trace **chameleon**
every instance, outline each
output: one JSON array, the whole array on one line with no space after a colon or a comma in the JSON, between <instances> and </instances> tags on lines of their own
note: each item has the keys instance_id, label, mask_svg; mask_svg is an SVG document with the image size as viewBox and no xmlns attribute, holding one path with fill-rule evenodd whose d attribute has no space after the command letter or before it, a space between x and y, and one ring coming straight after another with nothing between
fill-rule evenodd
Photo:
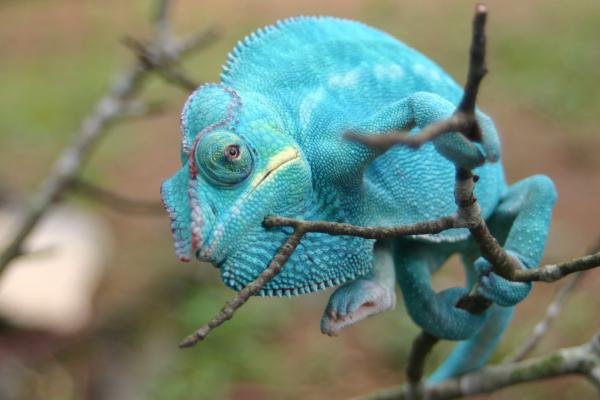
<instances>
[{"instance_id":1,"label":"chameleon","mask_svg":"<svg viewBox=\"0 0 600 400\"><path fill-rule=\"evenodd\" d=\"M161 185L161 198L170 217L176 255L182 262L195 259L215 265L224 284L238 291L260 274L292 232L292 227L266 228L261 224L266 216L277 215L308 220L324 220L364 226L393 226L435 219L455 212L453 189L456 166L471 169L480 177L475 192L484 217L495 236L522 268L537 268L542 258L556 196L554 184L547 176L534 175L509 186L503 172L499 137L492 119L477 108L476 117L482 131L482 140L474 143L458 132L447 133L415 150L399 145L383 152L343 138L346 132L362 135L376 135L393 130L405 130L416 136L424 126L452 115L464 91L439 65L389 34L355 21L331 17L292 17L256 31L238 43L229 54L218 83L203 84L188 97L181 114L181 169ZM436 234L380 240L307 232L281 272L259 290L259 296L297 296L335 287L321 319L321 331L334 336L347 326L395 307L397 282L408 314L421 329L439 338L459 341L450 355L428 379L435 382L481 368L487 362L511 320L515 306L527 297L532 284L508 281L493 272L465 228L455 228ZM465 271L465 286L434 291L430 277L454 254L461 255ZM493 303L485 312L476 315L456 307L456 303L477 282L479 293Z\"/></svg>"}]
</instances>

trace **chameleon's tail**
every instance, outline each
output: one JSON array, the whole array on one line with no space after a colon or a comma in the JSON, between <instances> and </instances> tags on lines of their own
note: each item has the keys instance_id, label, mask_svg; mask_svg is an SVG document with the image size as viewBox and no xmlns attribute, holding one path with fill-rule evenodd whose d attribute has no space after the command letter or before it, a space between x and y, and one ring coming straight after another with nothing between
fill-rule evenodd
<instances>
[{"instance_id":1,"label":"chameleon's tail","mask_svg":"<svg viewBox=\"0 0 600 400\"><path fill-rule=\"evenodd\" d=\"M450 378L455 377L480 368L488 361L496 347L500 339L502 334L508 326L512 318L514 307L501 307L494 304L488 311L490 314L484 326L471 338L461 342L456 346L448 357L436 371L428 378L428 382L438 382Z\"/></svg>"}]
</instances>

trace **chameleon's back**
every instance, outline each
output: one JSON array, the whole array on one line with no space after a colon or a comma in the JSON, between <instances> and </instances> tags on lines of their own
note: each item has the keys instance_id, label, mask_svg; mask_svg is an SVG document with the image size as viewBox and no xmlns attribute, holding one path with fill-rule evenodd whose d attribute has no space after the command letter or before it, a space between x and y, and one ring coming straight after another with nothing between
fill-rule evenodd
<instances>
[{"instance_id":1,"label":"chameleon's back","mask_svg":"<svg viewBox=\"0 0 600 400\"><path fill-rule=\"evenodd\" d=\"M259 30L240 42L229 55L221 76L223 83L240 92L259 92L290 111L290 115L299 115L298 121L303 129L290 131L307 134L306 129L315 123L311 119L312 111L320 117L328 113L331 120L354 124L358 123L391 102L407 96L417 91L434 92L453 102L459 101L462 90L442 69L420 53L387 34L359 22L329 17L297 17L278 22L274 25Z\"/></svg>"},{"instance_id":2,"label":"chameleon's back","mask_svg":"<svg viewBox=\"0 0 600 400\"><path fill-rule=\"evenodd\" d=\"M432 92L457 105L462 95L462 89L437 65L420 53L387 34L358 22L328 17L298 17L279 22L275 25L260 30L248 37L231 52L221 75L223 83L237 91L241 96L258 100L265 106L278 111L284 131L293 135L310 163L322 152L322 143L328 139L339 140L342 134L390 104L418 92ZM379 225L411 223L454 213L453 188L454 166L437 153L432 144L427 144L417 151L397 146L375 161L365 173L366 202L378 202L366 220L352 222ZM497 163L484 165L476 171L483 178L475 191L486 217L496 205L504 184L501 166ZM438 236L454 240L466 236L466 230L443 232ZM330 182L315 182L316 186L322 185L330 192ZM403 179L401 184L390 185L390 180ZM353 208L357 201L351 200Z\"/></svg>"}]
</instances>

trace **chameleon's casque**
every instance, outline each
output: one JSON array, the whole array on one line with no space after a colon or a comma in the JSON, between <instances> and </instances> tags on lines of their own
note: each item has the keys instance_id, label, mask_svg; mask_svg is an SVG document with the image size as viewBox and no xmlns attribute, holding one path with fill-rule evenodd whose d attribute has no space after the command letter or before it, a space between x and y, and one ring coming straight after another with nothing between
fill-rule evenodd
<instances>
[{"instance_id":1,"label":"chameleon's casque","mask_svg":"<svg viewBox=\"0 0 600 400\"><path fill-rule=\"evenodd\" d=\"M285 20L251 34L230 53L219 83L200 86L187 100L181 116L181 170L162 185L162 199L170 215L177 256L186 262L195 256L219 267L223 282L237 291L258 276L291 232L287 228L266 229L260 224L267 215L346 222L367 227L414 223L452 214L455 210L453 190L455 165L475 170L480 177L475 193L485 218L489 220L506 247L524 267L535 267L541 259L555 196L551 181L542 176L527 179L509 188L504 180L498 135L492 121L480 111L476 113L484 135L480 143L471 142L456 132L444 135L414 151L398 145L383 154L342 138L347 131L370 136L392 130L409 129L413 135L428 124L452 115L463 90L442 69L426 57L387 34L357 22L327 17L302 17ZM475 368L484 363L510 319L512 307L526 296L531 285L509 282L489 272L489 265L475 252L466 229L454 229L435 235L379 243L374 253L374 241L353 237L308 233L281 272L261 290L260 295L298 295L346 283L332 295L321 325L324 332L335 333L346 325L393 306L395 299L393 283L394 265L409 315L428 332L447 339L471 339L438 372L436 380ZM431 289L430 274L455 252L463 253L469 283L479 280L481 293L497 304L484 315L474 316L453 306L467 288L455 288L437 293Z\"/></svg>"}]
</instances>

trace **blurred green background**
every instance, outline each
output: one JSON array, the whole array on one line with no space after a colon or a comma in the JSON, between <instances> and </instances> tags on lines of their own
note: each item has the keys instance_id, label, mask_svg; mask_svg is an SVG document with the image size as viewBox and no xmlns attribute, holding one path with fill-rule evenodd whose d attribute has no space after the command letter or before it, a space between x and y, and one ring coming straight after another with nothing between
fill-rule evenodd
<instances>
[{"instance_id":1,"label":"blurred green background","mask_svg":"<svg viewBox=\"0 0 600 400\"><path fill-rule=\"evenodd\" d=\"M74 333L62 334L18 326L7 318L0 331L0 397L27 399L342 399L402 382L408 347L418 331L399 304L396 310L365 321L332 339L319 333L319 320L330 291L296 299L253 299L234 318L197 347L183 352L176 347L179 339L210 318L233 293L221 285L216 270L206 265L178 263L173 253L167 215L148 217L126 215L110 210L72 194L68 200L107 222L114 242L99 286L93 295L93 313L88 325ZM507 175L511 183L534 173L546 173L556 182L559 196L546 255L547 263L580 256L600 234L600 1L489 1L490 17L488 27L490 73L483 84L479 105L494 118L502 134ZM50 165L78 128L81 120L105 91L118 69L134 60L119 42L123 35L149 36L151 1L0 0L0 198L19 202L40 185ZM357 19L391 33L434 59L461 83L465 74L473 3L453 1L332 0L328 1L222 0L218 2L176 0L173 24L182 35L216 23L223 33L212 45L192 56L184 66L198 81L217 81L220 67L235 42L259 27L292 15L332 15ZM130 197L157 201L160 182L178 169L178 114L187 94L154 78L143 99L165 102L165 109L159 114L115 126L81 173L85 178ZM559 321L538 349L539 353L587 341L598 325L600 272L590 273L569 300ZM570 377L509 388L490 397L496 399L594 398L594 388L581 378ZM500 360L523 339L545 311L546 305L560 284L537 284L531 296L520 306L515 319L495 358ZM455 260L435 278L438 289L462 283L463 276ZM438 364L452 346L448 342L436 347L428 368Z\"/></svg>"}]
</instances>

